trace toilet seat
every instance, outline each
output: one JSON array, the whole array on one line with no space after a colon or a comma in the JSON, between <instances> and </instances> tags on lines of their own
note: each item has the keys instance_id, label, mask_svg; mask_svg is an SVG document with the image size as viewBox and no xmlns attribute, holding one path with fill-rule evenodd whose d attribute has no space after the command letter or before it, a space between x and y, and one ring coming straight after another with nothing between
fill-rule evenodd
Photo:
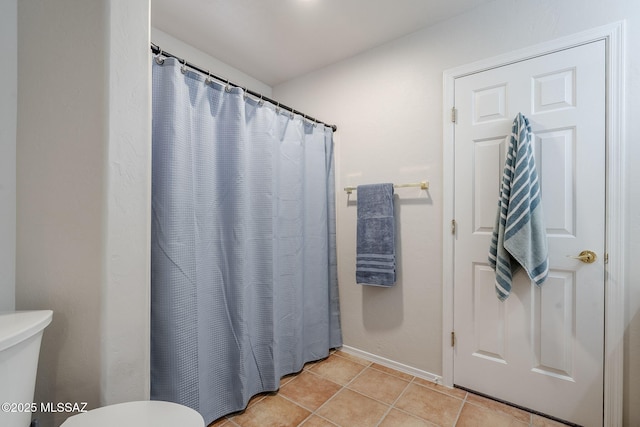
<instances>
[{"instance_id":1,"label":"toilet seat","mask_svg":"<svg viewBox=\"0 0 640 427\"><path fill-rule=\"evenodd\" d=\"M135 401L101 407L90 411L72 416L63 423L61 427L134 427L204 427L204 421L201 415L193 409L175 403L162 401Z\"/></svg>"}]
</instances>

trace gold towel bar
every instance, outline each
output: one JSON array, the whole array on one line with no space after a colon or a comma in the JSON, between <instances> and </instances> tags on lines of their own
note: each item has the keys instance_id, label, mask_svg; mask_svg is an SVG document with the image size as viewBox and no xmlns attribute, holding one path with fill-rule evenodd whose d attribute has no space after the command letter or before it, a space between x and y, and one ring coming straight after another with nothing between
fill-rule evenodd
<instances>
[{"instance_id":1,"label":"gold towel bar","mask_svg":"<svg viewBox=\"0 0 640 427\"><path fill-rule=\"evenodd\" d=\"M398 184L394 184L394 188L416 187L418 187L423 190L425 190L429 189L429 182L427 181L424 181L416 183ZM347 194L352 194L352 192L357 190L357 187L351 186L349 187L345 187L344 190Z\"/></svg>"}]
</instances>

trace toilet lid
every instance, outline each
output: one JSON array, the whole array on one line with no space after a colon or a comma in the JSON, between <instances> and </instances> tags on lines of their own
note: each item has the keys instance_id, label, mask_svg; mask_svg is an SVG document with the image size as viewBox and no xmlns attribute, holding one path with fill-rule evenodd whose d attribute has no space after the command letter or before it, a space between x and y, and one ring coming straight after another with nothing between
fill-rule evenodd
<instances>
[{"instance_id":1,"label":"toilet lid","mask_svg":"<svg viewBox=\"0 0 640 427\"><path fill-rule=\"evenodd\" d=\"M177 426L186 427L204 427L204 421L201 415L193 409L175 403L160 401L136 401L106 406L70 417L60 427L111 427L115 426L122 427L173 427Z\"/></svg>"}]
</instances>

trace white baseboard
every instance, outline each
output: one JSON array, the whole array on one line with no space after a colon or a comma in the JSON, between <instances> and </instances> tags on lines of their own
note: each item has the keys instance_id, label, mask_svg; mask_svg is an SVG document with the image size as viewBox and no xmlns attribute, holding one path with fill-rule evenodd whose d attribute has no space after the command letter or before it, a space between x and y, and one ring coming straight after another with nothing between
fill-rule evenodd
<instances>
[{"instance_id":1,"label":"white baseboard","mask_svg":"<svg viewBox=\"0 0 640 427\"><path fill-rule=\"evenodd\" d=\"M355 348L345 345L340 348L344 352L384 366L425 380L433 382L437 384L442 384L442 378L441 376L410 366Z\"/></svg>"}]
</instances>

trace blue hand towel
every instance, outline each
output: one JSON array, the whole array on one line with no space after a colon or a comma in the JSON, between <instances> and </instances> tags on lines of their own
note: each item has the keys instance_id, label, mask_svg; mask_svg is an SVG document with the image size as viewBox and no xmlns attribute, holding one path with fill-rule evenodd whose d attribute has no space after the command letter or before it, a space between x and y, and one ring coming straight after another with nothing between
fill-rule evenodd
<instances>
[{"instance_id":1,"label":"blue hand towel","mask_svg":"<svg viewBox=\"0 0 640 427\"><path fill-rule=\"evenodd\" d=\"M357 234L356 281L360 284L383 286L391 286L396 282L395 259L395 222L393 197L394 191L393 184L384 184L362 185L357 187Z\"/></svg>"},{"instance_id":2,"label":"blue hand towel","mask_svg":"<svg viewBox=\"0 0 640 427\"><path fill-rule=\"evenodd\" d=\"M548 276L548 249L542 209L540 188L531 141L531 128L527 118L519 113L513 123L503 175L495 227L493 232L489 254L489 263L496 272L495 288L499 299L504 300L508 297L511 289L513 275L521 265L532 281L540 287Z\"/></svg>"}]
</instances>

